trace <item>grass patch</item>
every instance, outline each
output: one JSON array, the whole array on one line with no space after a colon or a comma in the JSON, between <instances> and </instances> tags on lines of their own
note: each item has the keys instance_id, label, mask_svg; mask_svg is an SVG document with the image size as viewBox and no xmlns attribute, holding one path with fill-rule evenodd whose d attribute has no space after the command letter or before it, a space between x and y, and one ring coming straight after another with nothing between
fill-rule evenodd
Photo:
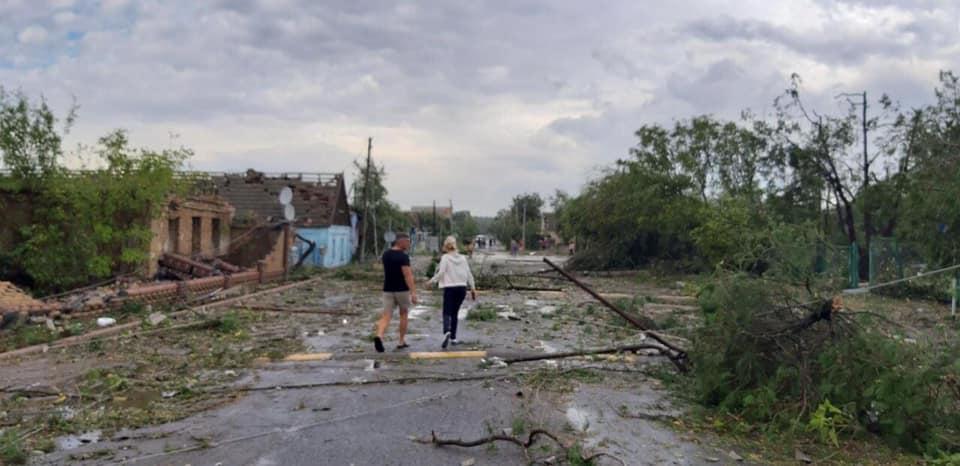
<instances>
[{"instance_id":1,"label":"grass patch","mask_svg":"<svg viewBox=\"0 0 960 466\"><path fill-rule=\"evenodd\" d=\"M473 309L469 311L467 316L467 320L472 321L492 321L497 319L497 314L495 308L486 306L478 306Z\"/></svg>"},{"instance_id":2,"label":"grass patch","mask_svg":"<svg viewBox=\"0 0 960 466\"><path fill-rule=\"evenodd\" d=\"M561 393L568 393L572 392L577 382L591 384L600 383L605 379L601 373L587 369L578 368L567 370L559 370L542 369L522 377L523 383L538 390L546 390Z\"/></svg>"},{"instance_id":3,"label":"grass patch","mask_svg":"<svg viewBox=\"0 0 960 466\"><path fill-rule=\"evenodd\" d=\"M0 436L0 464L20 465L27 464L28 456L20 436L20 432L16 429L6 429Z\"/></svg>"},{"instance_id":4,"label":"grass patch","mask_svg":"<svg viewBox=\"0 0 960 466\"><path fill-rule=\"evenodd\" d=\"M521 436L526 434L527 430L527 422L524 418L518 417L513 419L511 427L512 428L512 432L514 436Z\"/></svg>"},{"instance_id":5,"label":"grass patch","mask_svg":"<svg viewBox=\"0 0 960 466\"><path fill-rule=\"evenodd\" d=\"M21 431L39 430L21 448L27 451L48 449L50 445L44 440L64 434L97 430L112 432L124 428L136 428L176 421L199 411L219 405L232 395L210 392L209 388L231 383L237 375L226 374L226 370L249 367L255 359L263 356L279 359L291 353L303 350L301 340L284 336L266 335L259 338L253 329L278 322L288 317L240 310L223 313L221 320L210 320L210 326L171 331L134 339L100 340L77 347L76 357L94 361L100 353L112 354L109 368L93 368L69 384L78 387L79 396L66 399L48 416L33 416L31 400L0 399L0 412L8 413L5 421L17 424ZM61 409L70 411L73 415L68 419L60 413ZM2 448L7 449L11 439L5 438ZM0 459L0 464L11 464L7 459ZM163 397L162 393L174 393L172 397Z\"/></svg>"}]
</instances>

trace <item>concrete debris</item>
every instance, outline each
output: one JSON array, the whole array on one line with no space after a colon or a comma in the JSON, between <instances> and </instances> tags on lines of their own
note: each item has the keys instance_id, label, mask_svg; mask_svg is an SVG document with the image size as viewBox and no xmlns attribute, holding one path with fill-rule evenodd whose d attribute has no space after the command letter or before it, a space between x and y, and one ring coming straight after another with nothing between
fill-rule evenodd
<instances>
[{"instance_id":1,"label":"concrete debris","mask_svg":"<svg viewBox=\"0 0 960 466\"><path fill-rule=\"evenodd\" d=\"M476 462L475 458L469 458L461 462L461 466L475 466Z\"/></svg>"},{"instance_id":2,"label":"concrete debris","mask_svg":"<svg viewBox=\"0 0 960 466\"><path fill-rule=\"evenodd\" d=\"M544 306L539 309L540 314L545 315L551 315L555 313L558 307L554 306Z\"/></svg>"},{"instance_id":3,"label":"concrete debris","mask_svg":"<svg viewBox=\"0 0 960 466\"><path fill-rule=\"evenodd\" d=\"M162 398L167 399L175 397L177 393L177 391L166 391L161 393Z\"/></svg>"},{"instance_id":4,"label":"concrete debris","mask_svg":"<svg viewBox=\"0 0 960 466\"><path fill-rule=\"evenodd\" d=\"M487 360L484 361L488 362L491 366L491 367L500 368L504 368L508 367L508 365L502 358L498 357L492 357Z\"/></svg>"},{"instance_id":5,"label":"concrete debris","mask_svg":"<svg viewBox=\"0 0 960 466\"><path fill-rule=\"evenodd\" d=\"M112 318L106 317L100 317L102 318L98 318L96 322L98 326L99 327L103 328L112 326L116 324L116 320Z\"/></svg>"},{"instance_id":6,"label":"concrete debris","mask_svg":"<svg viewBox=\"0 0 960 466\"><path fill-rule=\"evenodd\" d=\"M550 354L556 353L558 350L554 347L541 340L539 346L537 346L537 349L541 349L544 352Z\"/></svg>"},{"instance_id":7,"label":"concrete debris","mask_svg":"<svg viewBox=\"0 0 960 466\"><path fill-rule=\"evenodd\" d=\"M813 462L813 459L800 450L799 449L795 449L795 460L805 463L809 464Z\"/></svg>"},{"instance_id":8,"label":"concrete debris","mask_svg":"<svg viewBox=\"0 0 960 466\"><path fill-rule=\"evenodd\" d=\"M730 459L737 462L741 462L745 459L734 451L730 450L727 455Z\"/></svg>"},{"instance_id":9,"label":"concrete debris","mask_svg":"<svg viewBox=\"0 0 960 466\"><path fill-rule=\"evenodd\" d=\"M147 320L150 325L154 326L158 325L166 320L168 316L158 312L150 314Z\"/></svg>"},{"instance_id":10,"label":"concrete debris","mask_svg":"<svg viewBox=\"0 0 960 466\"><path fill-rule=\"evenodd\" d=\"M45 320L45 324L48 330L52 332L56 332L57 330L56 326L53 320L48 318L46 319Z\"/></svg>"},{"instance_id":11,"label":"concrete debris","mask_svg":"<svg viewBox=\"0 0 960 466\"><path fill-rule=\"evenodd\" d=\"M502 318L509 320L513 320L517 321L521 320L521 319L518 314L512 311L505 311L503 312L498 312L497 315Z\"/></svg>"}]
</instances>

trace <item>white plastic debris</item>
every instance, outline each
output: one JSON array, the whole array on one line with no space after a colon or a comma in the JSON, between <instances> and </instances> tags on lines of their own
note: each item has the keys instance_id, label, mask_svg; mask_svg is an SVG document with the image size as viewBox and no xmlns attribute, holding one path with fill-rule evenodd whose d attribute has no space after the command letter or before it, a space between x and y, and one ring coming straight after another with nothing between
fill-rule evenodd
<instances>
[{"instance_id":1,"label":"white plastic debris","mask_svg":"<svg viewBox=\"0 0 960 466\"><path fill-rule=\"evenodd\" d=\"M177 391L166 391L161 393L162 398L167 399L172 398L177 395Z\"/></svg>"},{"instance_id":2,"label":"white plastic debris","mask_svg":"<svg viewBox=\"0 0 960 466\"><path fill-rule=\"evenodd\" d=\"M167 319L167 316L161 313L157 312L158 313L151 313L147 319L148 323L152 326L158 325Z\"/></svg>"},{"instance_id":3,"label":"white plastic debris","mask_svg":"<svg viewBox=\"0 0 960 466\"><path fill-rule=\"evenodd\" d=\"M112 326L116 324L116 319L107 317L100 317L102 318L98 318L96 322L98 326L99 327L103 328Z\"/></svg>"}]
</instances>

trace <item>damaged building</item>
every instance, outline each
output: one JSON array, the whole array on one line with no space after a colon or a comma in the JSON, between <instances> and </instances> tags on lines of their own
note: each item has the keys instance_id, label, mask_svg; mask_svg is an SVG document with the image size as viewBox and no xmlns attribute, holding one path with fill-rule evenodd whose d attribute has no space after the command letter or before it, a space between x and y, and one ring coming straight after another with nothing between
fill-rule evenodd
<instances>
[{"instance_id":1,"label":"damaged building","mask_svg":"<svg viewBox=\"0 0 960 466\"><path fill-rule=\"evenodd\" d=\"M356 221L349 208L343 174L298 173L294 174L268 174L249 170L241 174L210 174L214 193L228 202L236 209L230 229L236 244L226 258L229 262L241 264L252 255L282 246L289 254L271 254L268 261L270 267L279 265L285 267L299 263L309 266L336 267L349 263L354 251ZM290 196L288 204L292 207L293 221L286 222L285 206L281 201L281 192L286 190Z\"/></svg>"}]
</instances>

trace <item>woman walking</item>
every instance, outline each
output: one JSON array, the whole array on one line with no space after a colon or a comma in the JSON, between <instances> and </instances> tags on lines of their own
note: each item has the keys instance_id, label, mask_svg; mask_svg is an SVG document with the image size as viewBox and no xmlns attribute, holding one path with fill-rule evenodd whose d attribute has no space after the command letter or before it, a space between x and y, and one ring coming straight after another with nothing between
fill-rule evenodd
<instances>
[{"instance_id":1,"label":"woman walking","mask_svg":"<svg viewBox=\"0 0 960 466\"><path fill-rule=\"evenodd\" d=\"M439 287L443 290L443 327L444 337L442 348L447 348L448 344L458 345L457 329L459 309L463 302L469 289L472 299L476 300L475 282L466 257L460 254L457 249L456 239L452 236L448 236L441 247L444 252L434 277L430 279L429 283L439 283Z\"/></svg>"}]
</instances>

